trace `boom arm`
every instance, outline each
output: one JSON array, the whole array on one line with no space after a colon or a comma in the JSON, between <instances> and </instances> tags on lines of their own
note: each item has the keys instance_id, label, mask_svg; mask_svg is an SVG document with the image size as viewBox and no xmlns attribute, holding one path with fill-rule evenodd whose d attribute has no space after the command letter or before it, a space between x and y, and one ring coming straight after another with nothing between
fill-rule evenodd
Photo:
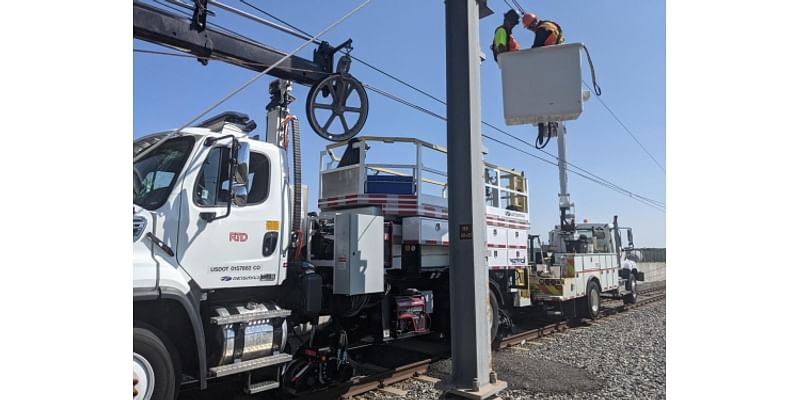
<instances>
[{"instance_id":1,"label":"boom arm","mask_svg":"<svg viewBox=\"0 0 800 400\"><path fill-rule=\"evenodd\" d=\"M134 19L134 37L146 41L166 46L201 57L221 58L226 62L259 72L280 60L286 54L258 43L234 36L230 34L207 28L199 32L192 29L190 19L170 13L140 2L133 2ZM325 67L300 57L292 56L271 71L271 75L304 84L314 84L328 75Z\"/></svg>"},{"instance_id":2,"label":"boom arm","mask_svg":"<svg viewBox=\"0 0 800 400\"><path fill-rule=\"evenodd\" d=\"M260 72L273 65L269 74L279 78L312 86L306 102L307 118L313 130L324 139L335 141L345 141L356 135L363 127L368 115L368 102L366 92L362 84L349 74L351 39L334 48L326 42L314 41L319 44L312 61L295 56L290 56L280 64L276 64L287 55L254 41L231 34L208 28L205 23L207 0L195 0L194 14L191 19L170 13L153 6L134 1L134 37L143 40L168 47L197 56L204 62L209 58L217 59L241 67ZM334 54L344 48L347 53L339 59L335 72L333 65ZM349 98L358 98L358 105L348 105ZM324 110L321 121L317 110ZM349 112L350 120L345 117L345 112ZM341 132L336 128L341 127Z\"/></svg>"}]
</instances>

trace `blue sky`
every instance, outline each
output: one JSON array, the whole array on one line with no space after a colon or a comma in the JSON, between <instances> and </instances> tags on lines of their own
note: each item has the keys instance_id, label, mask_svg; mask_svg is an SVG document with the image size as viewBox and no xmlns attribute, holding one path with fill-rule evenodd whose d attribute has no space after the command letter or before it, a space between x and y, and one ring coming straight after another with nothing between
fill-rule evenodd
<instances>
[{"instance_id":1,"label":"blue sky","mask_svg":"<svg viewBox=\"0 0 800 400\"><path fill-rule=\"evenodd\" d=\"M522 5L543 18L556 20L563 28L567 42L583 42L589 47L605 102L665 168L665 5L664 1L623 0L590 2L570 0L522 1ZM445 98L444 2L419 0L398 1L375 1L324 37L333 44L353 38L354 55L439 97ZM205 67L193 59L135 53L133 57L134 138L156 131L178 127L256 74L251 71L214 61ZM636 193L666 203L665 175L596 99L590 99L579 120L568 122L568 161ZM570 173L569 184L578 220L609 221L618 214L622 225L634 227L638 246L659 247L666 246L666 214ZM555 167L487 140L489 162L526 171L530 187L533 231L545 235L558 221L558 173ZM417 137L440 145L446 143L446 123L369 91L370 114L361 135ZM496 14L480 21L481 48L490 58L481 65L482 119L532 142L536 131L530 126L504 126L500 74L489 50L492 34L508 7L503 1L489 0ZM313 34L362 2L358 0L326 1L249 1ZM305 121L304 104L307 88L296 84L294 94L298 99L291 108L302 120L304 182L310 185L310 206L316 204L319 151L328 143L315 135ZM302 44L301 40L218 10L209 20L287 52ZM350 72L363 82L375 86L444 115L445 107L355 62ZM267 76L208 115L230 109L246 113L264 130ZM519 27L514 32L521 45L528 48L533 36ZM486 127L484 133L520 148L519 143ZM133 48L161 50L166 49L134 39ZM259 14L237 0L224 2L255 14ZM298 54L311 59L313 49L310 45ZM554 141L545 149L556 154ZM590 81L587 68L583 76Z\"/></svg>"}]
</instances>

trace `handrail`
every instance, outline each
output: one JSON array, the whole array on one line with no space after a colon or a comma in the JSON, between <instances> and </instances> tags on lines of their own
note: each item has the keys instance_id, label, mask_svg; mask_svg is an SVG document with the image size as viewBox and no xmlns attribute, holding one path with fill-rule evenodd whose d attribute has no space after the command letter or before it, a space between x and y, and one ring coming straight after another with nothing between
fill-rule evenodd
<instances>
[{"instance_id":1,"label":"handrail","mask_svg":"<svg viewBox=\"0 0 800 400\"><path fill-rule=\"evenodd\" d=\"M413 176L404 173L386 168L372 166L370 163L364 166L367 169L373 170L385 173L396 176ZM432 184L445 187L447 183L445 183L427 178L422 178L423 182ZM416 168L410 166L407 168Z\"/></svg>"}]
</instances>

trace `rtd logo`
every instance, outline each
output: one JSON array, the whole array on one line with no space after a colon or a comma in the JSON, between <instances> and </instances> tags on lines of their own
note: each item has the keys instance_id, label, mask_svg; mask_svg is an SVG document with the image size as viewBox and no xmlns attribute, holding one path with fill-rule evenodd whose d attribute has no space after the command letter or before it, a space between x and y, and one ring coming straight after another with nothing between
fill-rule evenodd
<instances>
[{"instance_id":1,"label":"rtd logo","mask_svg":"<svg viewBox=\"0 0 800 400\"><path fill-rule=\"evenodd\" d=\"M230 232L229 235L229 241L232 242L245 242L249 239L247 233L241 232Z\"/></svg>"}]
</instances>

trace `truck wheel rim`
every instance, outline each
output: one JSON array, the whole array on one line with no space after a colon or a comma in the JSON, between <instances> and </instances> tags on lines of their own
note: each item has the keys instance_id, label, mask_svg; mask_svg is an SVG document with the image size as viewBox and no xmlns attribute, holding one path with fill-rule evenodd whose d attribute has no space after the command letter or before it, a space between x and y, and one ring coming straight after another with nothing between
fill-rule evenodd
<instances>
[{"instance_id":1,"label":"truck wheel rim","mask_svg":"<svg viewBox=\"0 0 800 400\"><path fill-rule=\"evenodd\" d=\"M133 372L139 381L137 387L140 393L133 400L150 400L153 392L154 384L154 371L150 363L142 356L134 352L133 355Z\"/></svg>"},{"instance_id":2,"label":"truck wheel rim","mask_svg":"<svg viewBox=\"0 0 800 400\"><path fill-rule=\"evenodd\" d=\"M599 295L597 291L596 290L592 290L590 297L591 297L591 308L593 313L594 313L598 312L599 308Z\"/></svg>"}]
</instances>

